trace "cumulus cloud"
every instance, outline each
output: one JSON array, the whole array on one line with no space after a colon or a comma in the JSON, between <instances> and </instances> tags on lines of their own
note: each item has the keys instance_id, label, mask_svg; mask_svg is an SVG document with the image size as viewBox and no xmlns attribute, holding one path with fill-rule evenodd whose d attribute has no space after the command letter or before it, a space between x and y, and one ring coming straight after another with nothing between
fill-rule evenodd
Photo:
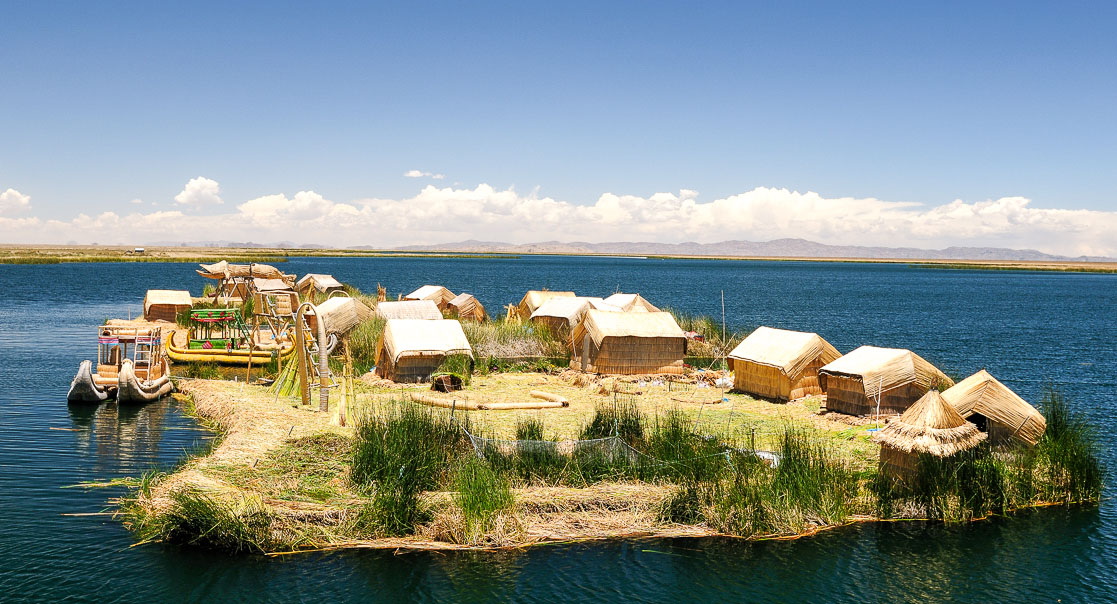
<instances>
[{"instance_id":1,"label":"cumulus cloud","mask_svg":"<svg viewBox=\"0 0 1117 604\"><path fill-rule=\"evenodd\" d=\"M404 176L408 178L430 178L436 180L441 180L445 178L444 174L421 171L422 170L412 169L404 173Z\"/></svg>"},{"instance_id":2,"label":"cumulus cloud","mask_svg":"<svg viewBox=\"0 0 1117 604\"><path fill-rule=\"evenodd\" d=\"M199 207L224 203L219 194L219 185L217 181L207 178L199 176L188 181L183 190L174 197L175 202L179 204Z\"/></svg>"},{"instance_id":3,"label":"cumulus cloud","mask_svg":"<svg viewBox=\"0 0 1117 604\"><path fill-rule=\"evenodd\" d=\"M134 205L138 205L143 204L143 200L140 198L134 198L129 202Z\"/></svg>"},{"instance_id":4,"label":"cumulus cloud","mask_svg":"<svg viewBox=\"0 0 1117 604\"><path fill-rule=\"evenodd\" d=\"M400 199L372 198L337 203L314 191L265 195L236 205L234 212L210 216L187 216L177 211L121 216L109 212L93 217L82 215L68 222L49 220L31 229L0 217L0 241L12 242L86 240L99 228L142 234L149 224L162 223L173 240L222 238L261 241L299 240L340 246L361 245L388 246L448 242L472 238L522 243L548 240L599 241L715 242L732 239L763 241L791 236L829 244L938 248L956 245L1029 248L1062 255L1117 256L1117 212L1035 208L1027 198L1012 197L972 202L960 200L932 208L915 202L846 197L824 197L817 193L764 187L704 202L695 190L655 194L647 197L606 193L587 205L482 184L472 188L424 186L415 196Z\"/></svg>"},{"instance_id":5,"label":"cumulus cloud","mask_svg":"<svg viewBox=\"0 0 1117 604\"><path fill-rule=\"evenodd\" d=\"M0 216L10 216L22 214L30 210L30 196L22 193L12 188L8 188L0 194Z\"/></svg>"}]
</instances>

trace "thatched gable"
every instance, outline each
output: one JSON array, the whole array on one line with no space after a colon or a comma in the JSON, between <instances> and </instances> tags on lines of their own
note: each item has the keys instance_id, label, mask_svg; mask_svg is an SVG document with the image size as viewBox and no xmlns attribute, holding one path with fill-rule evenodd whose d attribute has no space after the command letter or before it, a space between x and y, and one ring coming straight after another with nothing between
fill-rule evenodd
<instances>
[{"instance_id":1,"label":"thatched gable","mask_svg":"<svg viewBox=\"0 0 1117 604\"><path fill-rule=\"evenodd\" d=\"M670 313L662 312L641 313L588 309L582 321L574 329L571 335L573 352L571 367L600 373L626 374L681 373L687 342L684 333Z\"/></svg>"},{"instance_id":2,"label":"thatched gable","mask_svg":"<svg viewBox=\"0 0 1117 604\"><path fill-rule=\"evenodd\" d=\"M530 315L530 319L534 323L545 325L555 334L563 334L567 333L582 320L588 310L594 309L616 312L622 312L619 308L605 303L603 299L595 297L553 297L545 302Z\"/></svg>"},{"instance_id":3,"label":"thatched gable","mask_svg":"<svg viewBox=\"0 0 1117 604\"><path fill-rule=\"evenodd\" d=\"M448 305L449 310L458 318L479 321L484 321L488 318L484 307L476 297L471 294L466 293L462 293L450 301Z\"/></svg>"},{"instance_id":4,"label":"thatched gable","mask_svg":"<svg viewBox=\"0 0 1117 604\"><path fill-rule=\"evenodd\" d=\"M958 383L942 393L942 397L963 417L974 423L989 435L992 440L1000 442L1012 440L1031 446L1037 443L1046 430L1046 420L1042 414L1014 392L983 369Z\"/></svg>"},{"instance_id":5,"label":"thatched gable","mask_svg":"<svg viewBox=\"0 0 1117 604\"><path fill-rule=\"evenodd\" d=\"M817 334L771 328L762 326L756 329L735 348L728 357L731 368L734 372L734 385L737 390L763 397L781 400L793 400L806 396L823 394L818 379L818 371L822 366L839 358L840 352Z\"/></svg>"},{"instance_id":6,"label":"thatched gable","mask_svg":"<svg viewBox=\"0 0 1117 604\"><path fill-rule=\"evenodd\" d=\"M344 289L343 284L336 280L332 275L322 274L308 273L298 280L296 284L296 290L302 295L306 296L312 291L320 293L328 293L334 291L340 291Z\"/></svg>"},{"instance_id":7,"label":"thatched gable","mask_svg":"<svg viewBox=\"0 0 1117 604\"><path fill-rule=\"evenodd\" d=\"M827 409L858 415L870 413L875 409L879 395L881 413L902 413L932 387L945 388L953 385L953 381L933 365L909 350L863 346L819 368L819 382L827 398Z\"/></svg>"},{"instance_id":8,"label":"thatched gable","mask_svg":"<svg viewBox=\"0 0 1117 604\"><path fill-rule=\"evenodd\" d=\"M941 457L948 457L973 448L986 439L987 435L978 430L977 426L965 420L950 404L946 402L937 390L930 390L897 419L892 421L885 427L872 435L871 440L881 445L881 465L902 474L910 474L918 469L918 456L925 454Z\"/></svg>"},{"instance_id":9,"label":"thatched gable","mask_svg":"<svg viewBox=\"0 0 1117 604\"><path fill-rule=\"evenodd\" d=\"M626 312L658 312L661 310L649 302L639 294L616 293L605 298L604 302L613 306L617 307Z\"/></svg>"},{"instance_id":10,"label":"thatched gable","mask_svg":"<svg viewBox=\"0 0 1117 604\"><path fill-rule=\"evenodd\" d=\"M378 303L375 310L377 316L386 319L411 319L440 320L444 318L435 303L429 300L405 300L403 301L387 301Z\"/></svg>"},{"instance_id":11,"label":"thatched gable","mask_svg":"<svg viewBox=\"0 0 1117 604\"><path fill-rule=\"evenodd\" d=\"M574 297L576 293L569 291L531 290L526 293L516 308L517 312L521 319L529 319L534 312L548 300L555 297Z\"/></svg>"},{"instance_id":12,"label":"thatched gable","mask_svg":"<svg viewBox=\"0 0 1117 604\"><path fill-rule=\"evenodd\" d=\"M438 306L439 310L446 310L450 301L457 297L450 290L442 286L436 285L425 285L404 296L404 300L428 300L432 301Z\"/></svg>"},{"instance_id":13,"label":"thatched gable","mask_svg":"<svg viewBox=\"0 0 1117 604\"><path fill-rule=\"evenodd\" d=\"M144 299L144 318L149 321L162 320L174 323L177 318L177 313L191 308L193 302L188 290L148 290Z\"/></svg>"}]
</instances>

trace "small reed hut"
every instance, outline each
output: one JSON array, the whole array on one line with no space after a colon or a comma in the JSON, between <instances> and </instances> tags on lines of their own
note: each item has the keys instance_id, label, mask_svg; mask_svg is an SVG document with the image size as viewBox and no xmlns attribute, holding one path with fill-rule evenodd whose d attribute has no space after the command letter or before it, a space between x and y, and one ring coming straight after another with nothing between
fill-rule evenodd
<instances>
[{"instance_id":1,"label":"small reed hut","mask_svg":"<svg viewBox=\"0 0 1117 604\"><path fill-rule=\"evenodd\" d=\"M1032 447L1039 441L1046 429L1046 421L1043 415L1014 392L983 369L958 383L942 393L942 397L964 418L973 423L983 432L987 433L991 442L1002 444L1012 441Z\"/></svg>"},{"instance_id":2,"label":"small reed hut","mask_svg":"<svg viewBox=\"0 0 1117 604\"><path fill-rule=\"evenodd\" d=\"M531 314L530 318L533 323L547 327L551 333L557 336L564 336L570 333L576 325L580 323L588 310L593 309L621 312L619 308L604 303L604 299L592 297L553 297L545 302Z\"/></svg>"},{"instance_id":3,"label":"small reed hut","mask_svg":"<svg viewBox=\"0 0 1117 604\"><path fill-rule=\"evenodd\" d=\"M933 365L909 350L868 346L863 346L819 368L819 381L826 398L826 409L854 415L866 415L876 412L878 395L881 414L902 413L924 394L933 387L946 388L953 385L953 381Z\"/></svg>"},{"instance_id":4,"label":"small reed hut","mask_svg":"<svg viewBox=\"0 0 1117 604\"><path fill-rule=\"evenodd\" d=\"M317 320L324 320L326 332L343 336L374 316L374 312L359 300L346 296L337 296L328 299L320 304L316 305L316 314L307 316L308 322L313 334L317 332Z\"/></svg>"},{"instance_id":5,"label":"small reed hut","mask_svg":"<svg viewBox=\"0 0 1117 604\"><path fill-rule=\"evenodd\" d=\"M192 298L187 290L147 290L144 301L144 318L149 321L156 321L160 320L174 323L179 312L192 308Z\"/></svg>"},{"instance_id":6,"label":"small reed hut","mask_svg":"<svg viewBox=\"0 0 1117 604\"><path fill-rule=\"evenodd\" d=\"M918 470L919 456L925 454L945 458L973 448L986 439L987 435L978 430L977 426L967 421L945 401L938 391L932 389L927 392L898 418L873 435L870 439L881 445L880 464L882 469L900 477L912 477Z\"/></svg>"},{"instance_id":7,"label":"small reed hut","mask_svg":"<svg viewBox=\"0 0 1117 604\"><path fill-rule=\"evenodd\" d=\"M285 280L277 279L252 278L252 288L255 314L275 314L281 316L290 315L297 311L300 302L298 294Z\"/></svg>"},{"instance_id":8,"label":"small reed hut","mask_svg":"<svg viewBox=\"0 0 1117 604\"><path fill-rule=\"evenodd\" d=\"M817 334L779 329L761 326L742 341L729 355L730 368L734 373L734 386L736 390L768 399L788 401L823 393L819 382L818 371L824 365L839 358L840 352Z\"/></svg>"},{"instance_id":9,"label":"small reed hut","mask_svg":"<svg viewBox=\"0 0 1117 604\"><path fill-rule=\"evenodd\" d=\"M683 359L686 352L687 340L684 333L670 313L664 312L631 313L590 309L572 333L572 368L604 374L679 374L683 372Z\"/></svg>"},{"instance_id":10,"label":"small reed hut","mask_svg":"<svg viewBox=\"0 0 1117 604\"><path fill-rule=\"evenodd\" d=\"M658 312L661 310L649 302L639 294L616 293L605 298L603 302L619 308L625 312Z\"/></svg>"},{"instance_id":11,"label":"small reed hut","mask_svg":"<svg viewBox=\"0 0 1117 604\"><path fill-rule=\"evenodd\" d=\"M447 356L460 354L472 357L472 349L458 320L443 319L439 320L394 319L387 321L376 351L376 375L397 382L427 382Z\"/></svg>"},{"instance_id":12,"label":"small reed hut","mask_svg":"<svg viewBox=\"0 0 1117 604\"><path fill-rule=\"evenodd\" d=\"M532 290L527 292L520 302L516 307L517 313L521 319L528 320L535 311L547 301L556 297L574 297L575 293L571 291Z\"/></svg>"},{"instance_id":13,"label":"small reed hut","mask_svg":"<svg viewBox=\"0 0 1117 604\"><path fill-rule=\"evenodd\" d=\"M440 311L448 310L449 302L456 297L450 290L442 286L436 285L425 285L410 293L404 296L404 300L429 300L434 302L438 307Z\"/></svg>"},{"instance_id":14,"label":"small reed hut","mask_svg":"<svg viewBox=\"0 0 1117 604\"><path fill-rule=\"evenodd\" d=\"M296 291L304 298L309 298L312 293L327 294L337 291L344 291L344 286L331 275L308 273L298 280L295 287Z\"/></svg>"},{"instance_id":15,"label":"small reed hut","mask_svg":"<svg viewBox=\"0 0 1117 604\"><path fill-rule=\"evenodd\" d=\"M487 314L484 307L476 297L471 294L466 293L462 293L449 302L449 311L456 317L460 319L467 319L482 322L488 319Z\"/></svg>"},{"instance_id":16,"label":"small reed hut","mask_svg":"<svg viewBox=\"0 0 1117 604\"><path fill-rule=\"evenodd\" d=\"M435 303L429 300L405 300L403 301L387 301L378 303L375 311L376 315L384 319L411 319L440 320L444 318Z\"/></svg>"}]
</instances>

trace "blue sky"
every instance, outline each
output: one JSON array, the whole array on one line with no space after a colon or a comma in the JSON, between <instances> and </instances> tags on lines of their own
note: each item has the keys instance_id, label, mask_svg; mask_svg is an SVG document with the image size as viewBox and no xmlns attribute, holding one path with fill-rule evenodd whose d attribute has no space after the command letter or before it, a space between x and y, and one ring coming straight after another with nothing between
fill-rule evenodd
<instances>
[{"instance_id":1,"label":"blue sky","mask_svg":"<svg viewBox=\"0 0 1117 604\"><path fill-rule=\"evenodd\" d=\"M578 206L594 205L606 193L648 199L660 192L708 203L764 187L818 193L823 199L864 198L938 206L1022 197L1031 209L1088 210L1107 214L1117 209L1117 46L1115 5L840 3L417 3L388 5L280 3L240 6L200 2L178 5L29 2L4 4L0 52L0 192L10 188L30 200L21 217L69 221L76 215L177 209L188 216L231 213L237 205L263 196L312 192L333 203L362 205L366 199L417 200L424 185L473 191L481 184ZM223 204L175 204L174 198L196 176L219 183ZM445 175L443 179L403 177L409 169ZM450 240L461 233L425 234L431 240ZM723 238L757 238L747 229Z\"/></svg>"}]
</instances>

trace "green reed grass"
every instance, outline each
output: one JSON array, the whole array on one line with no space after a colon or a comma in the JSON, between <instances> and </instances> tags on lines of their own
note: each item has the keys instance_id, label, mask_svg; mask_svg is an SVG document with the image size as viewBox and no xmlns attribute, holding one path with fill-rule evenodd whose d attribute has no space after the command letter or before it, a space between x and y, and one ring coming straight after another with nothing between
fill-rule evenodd
<instances>
[{"instance_id":1,"label":"green reed grass","mask_svg":"<svg viewBox=\"0 0 1117 604\"><path fill-rule=\"evenodd\" d=\"M492 529L496 516L513 505L514 500L509 481L493 470L491 466L472 454L467 454L462 462L457 466L453 476L452 485L454 489L453 500L461 511L466 542L472 543L481 540L485 533Z\"/></svg>"}]
</instances>

